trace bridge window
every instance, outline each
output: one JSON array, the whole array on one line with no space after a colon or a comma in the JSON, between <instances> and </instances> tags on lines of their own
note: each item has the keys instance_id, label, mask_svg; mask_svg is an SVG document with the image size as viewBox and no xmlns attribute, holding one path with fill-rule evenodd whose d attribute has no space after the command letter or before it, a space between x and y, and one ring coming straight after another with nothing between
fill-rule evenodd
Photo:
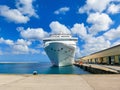
<instances>
[{"instance_id":1,"label":"bridge window","mask_svg":"<svg viewBox=\"0 0 120 90\"><path fill-rule=\"evenodd\" d=\"M67 53L67 51L64 52Z\"/></svg>"},{"instance_id":2,"label":"bridge window","mask_svg":"<svg viewBox=\"0 0 120 90\"><path fill-rule=\"evenodd\" d=\"M60 49L63 50L63 48Z\"/></svg>"}]
</instances>

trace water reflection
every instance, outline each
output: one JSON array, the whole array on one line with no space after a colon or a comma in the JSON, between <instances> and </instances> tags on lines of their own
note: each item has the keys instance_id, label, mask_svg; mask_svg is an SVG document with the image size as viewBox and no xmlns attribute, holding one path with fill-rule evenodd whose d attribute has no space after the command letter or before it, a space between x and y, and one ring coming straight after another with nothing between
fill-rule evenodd
<instances>
[{"instance_id":1,"label":"water reflection","mask_svg":"<svg viewBox=\"0 0 120 90\"><path fill-rule=\"evenodd\" d=\"M48 68L47 74L88 74L88 72L84 71L81 69L73 65L72 66L68 66L60 67L50 66L52 67Z\"/></svg>"},{"instance_id":2,"label":"water reflection","mask_svg":"<svg viewBox=\"0 0 120 90\"><path fill-rule=\"evenodd\" d=\"M31 74L34 72L32 71L37 71L39 75L40 74L89 74L89 73L73 65L72 66L58 67L54 67L50 65L52 64L48 63L12 63L14 64L10 63L1 63L0 66L0 73L5 74Z\"/></svg>"}]
</instances>

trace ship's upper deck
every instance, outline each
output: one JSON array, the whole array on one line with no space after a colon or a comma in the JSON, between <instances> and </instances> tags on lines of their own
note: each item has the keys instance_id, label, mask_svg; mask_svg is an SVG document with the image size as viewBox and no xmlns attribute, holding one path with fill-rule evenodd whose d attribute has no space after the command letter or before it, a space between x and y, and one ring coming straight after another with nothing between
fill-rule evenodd
<instances>
[{"instance_id":1,"label":"ship's upper deck","mask_svg":"<svg viewBox=\"0 0 120 90\"><path fill-rule=\"evenodd\" d=\"M50 37L53 38L71 38L71 35L69 34L51 34Z\"/></svg>"},{"instance_id":2,"label":"ship's upper deck","mask_svg":"<svg viewBox=\"0 0 120 90\"><path fill-rule=\"evenodd\" d=\"M43 41L59 41L64 40L64 41L68 40L72 41L71 40L77 41L77 38L72 37L70 34L51 34L49 38L44 38Z\"/></svg>"}]
</instances>

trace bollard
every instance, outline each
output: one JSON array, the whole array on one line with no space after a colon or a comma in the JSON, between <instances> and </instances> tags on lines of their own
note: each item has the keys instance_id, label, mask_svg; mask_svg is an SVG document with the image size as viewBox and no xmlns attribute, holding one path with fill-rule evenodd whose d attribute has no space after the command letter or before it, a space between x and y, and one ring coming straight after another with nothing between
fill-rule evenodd
<instances>
[{"instance_id":1,"label":"bollard","mask_svg":"<svg viewBox=\"0 0 120 90\"><path fill-rule=\"evenodd\" d=\"M38 74L37 71L33 71L33 75L37 75Z\"/></svg>"}]
</instances>

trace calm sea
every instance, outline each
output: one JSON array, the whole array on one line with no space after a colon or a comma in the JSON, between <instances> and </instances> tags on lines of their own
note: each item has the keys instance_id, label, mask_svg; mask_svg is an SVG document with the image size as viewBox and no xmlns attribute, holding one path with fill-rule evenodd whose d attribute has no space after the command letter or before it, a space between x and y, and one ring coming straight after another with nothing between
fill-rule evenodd
<instances>
[{"instance_id":1,"label":"calm sea","mask_svg":"<svg viewBox=\"0 0 120 90\"><path fill-rule=\"evenodd\" d=\"M77 67L73 65L72 66L58 67L52 67L50 63L0 63L0 74L31 74L34 72L32 71L37 71L39 75L40 74L89 74L89 73L85 71L80 68Z\"/></svg>"}]
</instances>

